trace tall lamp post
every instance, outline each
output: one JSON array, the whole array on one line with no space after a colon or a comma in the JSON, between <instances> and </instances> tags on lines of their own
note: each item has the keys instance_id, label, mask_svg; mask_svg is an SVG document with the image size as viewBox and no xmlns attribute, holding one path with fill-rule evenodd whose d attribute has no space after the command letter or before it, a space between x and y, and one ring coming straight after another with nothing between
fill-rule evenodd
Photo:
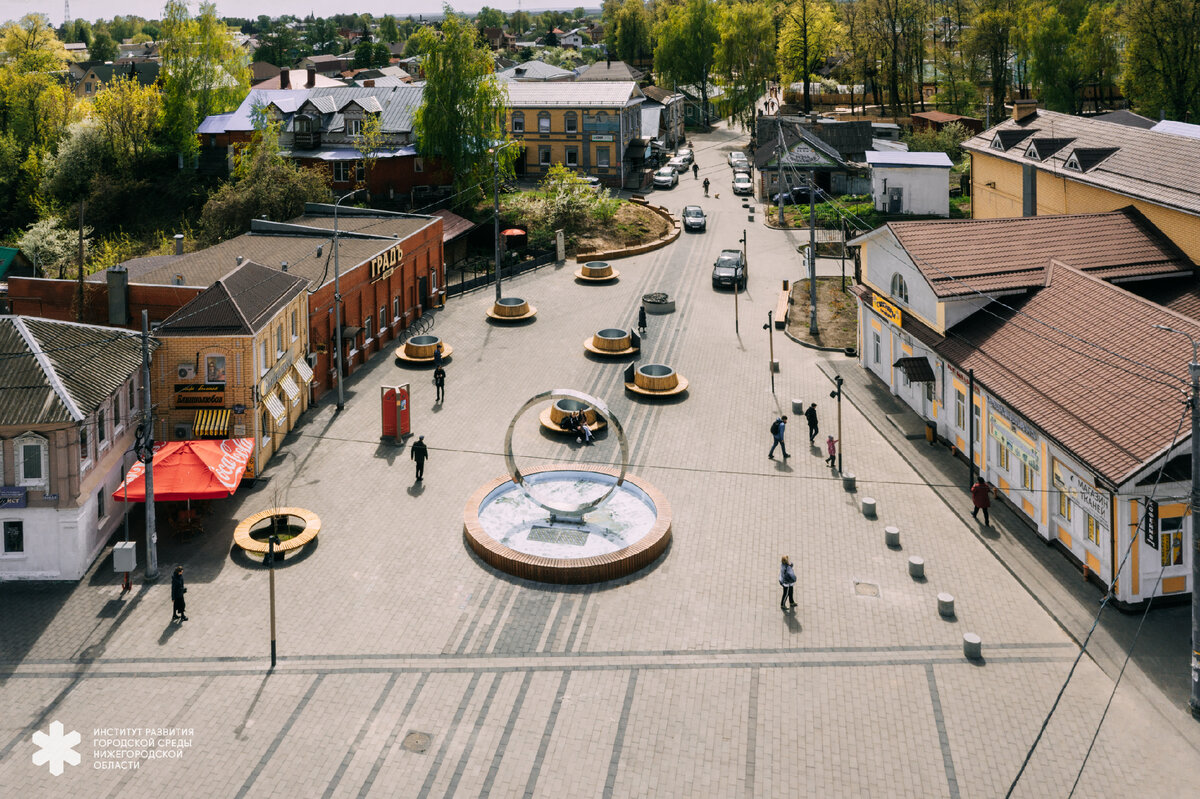
<instances>
[{"instance_id":1,"label":"tall lamp post","mask_svg":"<svg viewBox=\"0 0 1200 799\"><path fill-rule=\"evenodd\" d=\"M1191 413L1191 484L1190 507L1193 523L1191 532L1192 544L1192 589L1191 596L1192 618L1191 693L1189 704L1193 717L1200 720L1200 531L1196 522L1200 517L1200 342L1190 334L1164 325L1154 325L1155 328L1185 336L1192 344L1193 356L1188 368L1191 387L1190 407Z\"/></svg>"},{"instance_id":2,"label":"tall lamp post","mask_svg":"<svg viewBox=\"0 0 1200 799\"><path fill-rule=\"evenodd\" d=\"M843 473L842 464L842 455L844 447L842 440L842 386L844 382L843 378L839 375L834 375L833 379L835 386L835 390L830 392L830 397L837 400L837 467L839 475Z\"/></svg>"},{"instance_id":3,"label":"tall lamp post","mask_svg":"<svg viewBox=\"0 0 1200 799\"><path fill-rule=\"evenodd\" d=\"M334 291L335 319L335 342L336 346L335 359L337 378L337 396L336 411L344 410L342 328L340 307L341 303L339 276L339 242L338 209L343 201L360 193L364 189L355 189L339 198L334 205Z\"/></svg>"},{"instance_id":4,"label":"tall lamp post","mask_svg":"<svg viewBox=\"0 0 1200 799\"><path fill-rule=\"evenodd\" d=\"M764 329L767 329L769 333L769 342L770 354L769 367L771 382L771 388L773 395L775 392L775 360L773 354L773 331L774 327L773 320L773 310L768 310L768 322L764 325Z\"/></svg>"},{"instance_id":5,"label":"tall lamp post","mask_svg":"<svg viewBox=\"0 0 1200 799\"><path fill-rule=\"evenodd\" d=\"M488 151L492 156L494 171L494 221L496 286L495 293L497 302L501 299L501 257L499 203L499 183L500 179L499 168L499 155L501 151L510 146L518 144L518 141L514 139L498 147L491 147Z\"/></svg>"}]
</instances>

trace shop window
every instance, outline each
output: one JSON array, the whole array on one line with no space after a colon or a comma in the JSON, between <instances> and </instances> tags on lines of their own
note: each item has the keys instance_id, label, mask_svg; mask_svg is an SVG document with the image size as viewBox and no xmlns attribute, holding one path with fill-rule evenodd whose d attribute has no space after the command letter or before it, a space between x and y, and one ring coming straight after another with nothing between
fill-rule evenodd
<instances>
[{"instance_id":1,"label":"shop window","mask_svg":"<svg viewBox=\"0 0 1200 799\"><path fill-rule=\"evenodd\" d=\"M226 359L224 355L208 355L205 359L205 379L207 383L226 383Z\"/></svg>"},{"instance_id":2,"label":"shop window","mask_svg":"<svg viewBox=\"0 0 1200 799\"><path fill-rule=\"evenodd\" d=\"M598 167L606 168L610 166L610 149L607 147L600 147L596 149L596 163Z\"/></svg>"},{"instance_id":3,"label":"shop window","mask_svg":"<svg viewBox=\"0 0 1200 799\"><path fill-rule=\"evenodd\" d=\"M46 489L48 485L48 440L32 432L16 438L15 447L17 458L17 471L16 478L18 486Z\"/></svg>"},{"instance_id":4,"label":"shop window","mask_svg":"<svg viewBox=\"0 0 1200 799\"><path fill-rule=\"evenodd\" d=\"M538 118L538 129L539 133L547 133L551 132L551 123L550 114L544 111L539 113Z\"/></svg>"},{"instance_id":5,"label":"shop window","mask_svg":"<svg viewBox=\"0 0 1200 799\"><path fill-rule=\"evenodd\" d=\"M1100 523L1089 514L1085 514L1087 521L1087 535L1089 542L1097 546L1101 544L1102 529Z\"/></svg>"},{"instance_id":6,"label":"shop window","mask_svg":"<svg viewBox=\"0 0 1200 799\"><path fill-rule=\"evenodd\" d=\"M904 304L908 304L909 300L908 292L906 282L901 274L895 273L892 278L891 285L891 297L897 300Z\"/></svg>"},{"instance_id":7,"label":"shop window","mask_svg":"<svg viewBox=\"0 0 1200 799\"><path fill-rule=\"evenodd\" d=\"M3 522L3 538L4 554L10 554L21 553L24 551L23 540L23 522L18 520L7 520Z\"/></svg>"},{"instance_id":8,"label":"shop window","mask_svg":"<svg viewBox=\"0 0 1200 799\"><path fill-rule=\"evenodd\" d=\"M571 167L576 167L579 165L578 148L570 147L566 149L566 166Z\"/></svg>"},{"instance_id":9,"label":"shop window","mask_svg":"<svg viewBox=\"0 0 1200 799\"><path fill-rule=\"evenodd\" d=\"M1020 477L1021 487L1026 490L1034 490L1034 469L1023 461L1020 463Z\"/></svg>"},{"instance_id":10,"label":"shop window","mask_svg":"<svg viewBox=\"0 0 1200 799\"><path fill-rule=\"evenodd\" d=\"M1057 513L1059 517L1069 522L1072 518L1073 514L1073 504L1068 494L1062 490L1057 491L1058 499Z\"/></svg>"},{"instance_id":11,"label":"shop window","mask_svg":"<svg viewBox=\"0 0 1200 799\"><path fill-rule=\"evenodd\" d=\"M999 470L1000 469L1007 472L1010 467L1010 451L1007 445L1004 445L997 442L997 457Z\"/></svg>"},{"instance_id":12,"label":"shop window","mask_svg":"<svg viewBox=\"0 0 1200 799\"><path fill-rule=\"evenodd\" d=\"M1164 569L1169 566L1183 566L1183 517L1173 517L1160 519L1160 547L1161 565Z\"/></svg>"},{"instance_id":13,"label":"shop window","mask_svg":"<svg viewBox=\"0 0 1200 799\"><path fill-rule=\"evenodd\" d=\"M961 391L956 390L955 395L955 424L958 429L962 430L966 430L966 401L965 394Z\"/></svg>"},{"instance_id":14,"label":"shop window","mask_svg":"<svg viewBox=\"0 0 1200 799\"><path fill-rule=\"evenodd\" d=\"M565 132L570 133L578 133L578 122L576 112L567 112L564 116L564 120Z\"/></svg>"},{"instance_id":15,"label":"shop window","mask_svg":"<svg viewBox=\"0 0 1200 799\"><path fill-rule=\"evenodd\" d=\"M515 133L523 133L525 129L524 113L520 111L514 111L512 114L512 131Z\"/></svg>"}]
</instances>

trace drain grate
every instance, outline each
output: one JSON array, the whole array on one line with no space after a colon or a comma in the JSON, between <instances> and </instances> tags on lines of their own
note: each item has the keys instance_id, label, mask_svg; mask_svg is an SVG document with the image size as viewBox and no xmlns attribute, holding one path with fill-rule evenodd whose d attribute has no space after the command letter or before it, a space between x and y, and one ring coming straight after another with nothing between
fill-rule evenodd
<instances>
[{"instance_id":1,"label":"drain grate","mask_svg":"<svg viewBox=\"0 0 1200 799\"><path fill-rule=\"evenodd\" d=\"M429 748L433 737L427 733L415 731L411 731L407 733L402 742L402 747L407 750L416 753L425 753Z\"/></svg>"},{"instance_id":2,"label":"drain grate","mask_svg":"<svg viewBox=\"0 0 1200 799\"><path fill-rule=\"evenodd\" d=\"M528 540L542 543L561 544L575 546L582 546L587 542L588 531L574 529L543 526L533 526L528 536Z\"/></svg>"},{"instance_id":3,"label":"drain grate","mask_svg":"<svg viewBox=\"0 0 1200 799\"><path fill-rule=\"evenodd\" d=\"M855 581L854 586L854 593L859 596L878 597L880 593L879 585L872 583Z\"/></svg>"}]
</instances>

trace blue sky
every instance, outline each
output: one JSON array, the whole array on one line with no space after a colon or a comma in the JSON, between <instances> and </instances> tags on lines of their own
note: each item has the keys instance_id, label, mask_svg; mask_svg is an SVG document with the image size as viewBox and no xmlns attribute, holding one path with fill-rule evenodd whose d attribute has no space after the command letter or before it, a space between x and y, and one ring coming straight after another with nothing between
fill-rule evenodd
<instances>
[{"instance_id":1,"label":"blue sky","mask_svg":"<svg viewBox=\"0 0 1200 799\"><path fill-rule=\"evenodd\" d=\"M442 3L437 0L357 0L344 4L337 4L336 11L330 11L328 7L311 0L308 5L282 0L242 0L235 2L217 0L218 12L224 16L256 17L261 14L273 16L286 13L304 16L311 12L319 16L343 11L368 12L379 17L389 13L399 17L441 12ZM71 17L84 19L111 18L114 14L135 15L153 19L159 17L165 3L161 0L125 0L115 3L110 0L73 0L70 4ZM29 12L41 12L47 14L55 26L61 24L64 10L62 0L0 0L0 20L17 19ZM484 5L509 11L518 8L518 0L459 0L451 4L456 10L473 13ZM557 3L540 0L526 0L519 5L526 11L560 8L572 9L579 4ZM583 2L584 7L600 4Z\"/></svg>"}]
</instances>

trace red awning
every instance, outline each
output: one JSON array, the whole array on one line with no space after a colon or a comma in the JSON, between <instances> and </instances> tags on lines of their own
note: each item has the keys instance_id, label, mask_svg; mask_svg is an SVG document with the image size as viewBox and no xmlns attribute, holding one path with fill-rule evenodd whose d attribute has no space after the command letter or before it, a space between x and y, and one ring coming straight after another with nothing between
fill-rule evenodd
<instances>
[{"instance_id":1,"label":"red awning","mask_svg":"<svg viewBox=\"0 0 1200 799\"><path fill-rule=\"evenodd\" d=\"M171 442L156 444L153 462L154 480L154 497L156 501L180 501L190 499L226 498L236 491L253 451L253 438ZM127 499L131 502L145 502L145 464L139 461L130 469L125 482L111 495L115 501L126 501L126 485L128 489Z\"/></svg>"},{"instance_id":2,"label":"red awning","mask_svg":"<svg viewBox=\"0 0 1200 799\"><path fill-rule=\"evenodd\" d=\"M508 237L515 236L525 236L525 231L521 229L513 228L502 230L501 234Z\"/></svg>"}]
</instances>

